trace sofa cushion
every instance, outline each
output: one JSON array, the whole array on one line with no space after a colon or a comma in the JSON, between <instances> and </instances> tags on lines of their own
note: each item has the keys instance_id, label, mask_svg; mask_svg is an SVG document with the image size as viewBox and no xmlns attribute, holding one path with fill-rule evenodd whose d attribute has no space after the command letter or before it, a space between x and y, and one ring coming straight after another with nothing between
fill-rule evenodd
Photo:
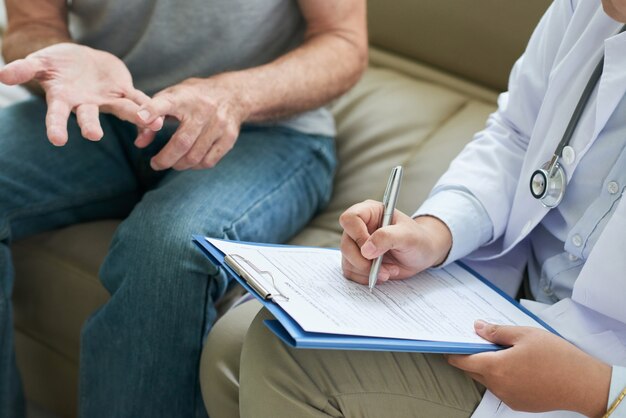
<instances>
[{"instance_id":1,"label":"sofa cushion","mask_svg":"<svg viewBox=\"0 0 626 418\"><path fill-rule=\"evenodd\" d=\"M336 247L340 244L341 230L338 221L340 214L351 205L367 199L381 200L391 167L403 164L405 171L397 208L411 214L425 198L437 179L445 170L449 162L484 124L487 117L495 108L494 104L481 101L442 86L408 77L393 70L373 67L369 69L356 87L333 104L332 109L338 127L337 150L339 163L331 202L325 211L310 222L308 226L290 242L295 244L317 246Z\"/></svg>"},{"instance_id":2,"label":"sofa cushion","mask_svg":"<svg viewBox=\"0 0 626 418\"><path fill-rule=\"evenodd\" d=\"M13 298L15 309L15 325L17 330L26 330L31 337L45 342L52 349L62 353L75 361L78 359L78 346L81 326L84 319L108 299L108 294L98 280L98 269L107 251L110 239L119 221L103 221L74 226L42 234L15 244L13 253L16 271L16 280Z\"/></svg>"},{"instance_id":3,"label":"sofa cushion","mask_svg":"<svg viewBox=\"0 0 626 418\"><path fill-rule=\"evenodd\" d=\"M500 91L505 89L509 71L513 63L521 54L536 23L550 4L551 0L498 1L490 0L473 0L469 3L456 0L429 0L425 1L405 0L368 0L368 23L371 45L392 53Z\"/></svg>"},{"instance_id":4,"label":"sofa cushion","mask_svg":"<svg viewBox=\"0 0 626 418\"><path fill-rule=\"evenodd\" d=\"M78 366L80 329L85 319L108 299L108 294L99 281L97 275L99 267L107 251L109 242L119 221L100 221L49 232L15 243L13 249L16 278L13 296L16 334L15 342L17 359L27 398L62 417L75 417L78 402Z\"/></svg>"}]
</instances>

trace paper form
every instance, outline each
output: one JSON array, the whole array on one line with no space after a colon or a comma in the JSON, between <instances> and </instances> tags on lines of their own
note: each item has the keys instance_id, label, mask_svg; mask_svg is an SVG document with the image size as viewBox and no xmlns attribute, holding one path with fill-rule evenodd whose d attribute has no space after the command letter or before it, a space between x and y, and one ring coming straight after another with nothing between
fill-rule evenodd
<instances>
[{"instance_id":1,"label":"paper form","mask_svg":"<svg viewBox=\"0 0 626 418\"><path fill-rule=\"evenodd\" d=\"M254 265L257 269L244 267L250 274L270 289L274 289L289 300L277 298L276 302L306 331L335 334L466 343L486 343L483 339L475 334L473 324L476 319L482 319L493 323L531 326L543 328L540 324L457 264L442 269L428 270L406 280L389 281L378 285L371 294L368 287L351 281L343 277L341 269L341 255L338 250L302 247L261 246L206 238L225 254L236 255L246 260L249 267ZM257 271L268 271L273 275L273 280Z\"/></svg>"}]
</instances>

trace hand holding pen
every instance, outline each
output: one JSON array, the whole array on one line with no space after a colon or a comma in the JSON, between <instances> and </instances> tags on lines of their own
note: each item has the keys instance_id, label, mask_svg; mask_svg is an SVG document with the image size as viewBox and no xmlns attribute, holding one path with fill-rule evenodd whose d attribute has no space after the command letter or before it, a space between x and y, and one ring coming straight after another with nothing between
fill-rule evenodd
<instances>
[{"instance_id":1,"label":"hand holding pen","mask_svg":"<svg viewBox=\"0 0 626 418\"><path fill-rule=\"evenodd\" d=\"M344 229L341 244L343 274L347 278L364 285L369 285L369 280L373 265L373 261L382 256L376 280L382 282L392 279L404 279L412 276L419 272L442 262L446 257L450 249L452 240L448 227L436 217L422 216L414 219L397 210L393 211L389 226L380 227L385 212L381 202L370 200L352 206L342 214L339 220Z\"/></svg>"},{"instance_id":2,"label":"hand holding pen","mask_svg":"<svg viewBox=\"0 0 626 418\"><path fill-rule=\"evenodd\" d=\"M380 225L381 229L390 225L392 221L399 192L403 172L401 166L397 166L392 169L383 197L383 213ZM377 281L380 268L383 258L383 254L380 254L372 263L368 279L369 290L372 291Z\"/></svg>"}]
</instances>

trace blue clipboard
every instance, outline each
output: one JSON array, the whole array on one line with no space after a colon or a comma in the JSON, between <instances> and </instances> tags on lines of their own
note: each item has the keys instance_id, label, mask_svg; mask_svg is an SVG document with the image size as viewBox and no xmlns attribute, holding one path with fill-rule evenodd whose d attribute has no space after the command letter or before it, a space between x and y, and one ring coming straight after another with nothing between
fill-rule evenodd
<instances>
[{"instance_id":1,"label":"blue clipboard","mask_svg":"<svg viewBox=\"0 0 626 418\"><path fill-rule=\"evenodd\" d=\"M451 354L471 354L489 351L496 351L507 347L484 343L461 343L421 340L415 340L344 335L308 332L301 328L299 324L276 303L261 296L258 291L252 288L245 279L225 262L226 255L200 235L193 235L193 241L208 259L216 265L221 267L267 308L276 320L265 320L266 326L284 342L290 346L297 348L378 351L413 352ZM511 303L550 331L558 335L556 331L490 282L462 263L456 263L479 279ZM240 242L249 245L290 247L282 245Z\"/></svg>"}]
</instances>

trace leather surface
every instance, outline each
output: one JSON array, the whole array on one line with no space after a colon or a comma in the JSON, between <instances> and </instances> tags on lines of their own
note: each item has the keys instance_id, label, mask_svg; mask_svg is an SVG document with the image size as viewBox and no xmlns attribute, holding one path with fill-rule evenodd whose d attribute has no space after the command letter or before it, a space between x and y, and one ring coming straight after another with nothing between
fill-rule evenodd
<instances>
[{"instance_id":1,"label":"leather surface","mask_svg":"<svg viewBox=\"0 0 626 418\"><path fill-rule=\"evenodd\" d=\"M534 27L551 2L546 0L368 0L368 6L370 43L379 48L428 65L500 91L505 89L510 69L515 61L521 54Z\"/></svg>"}]
</instances>

